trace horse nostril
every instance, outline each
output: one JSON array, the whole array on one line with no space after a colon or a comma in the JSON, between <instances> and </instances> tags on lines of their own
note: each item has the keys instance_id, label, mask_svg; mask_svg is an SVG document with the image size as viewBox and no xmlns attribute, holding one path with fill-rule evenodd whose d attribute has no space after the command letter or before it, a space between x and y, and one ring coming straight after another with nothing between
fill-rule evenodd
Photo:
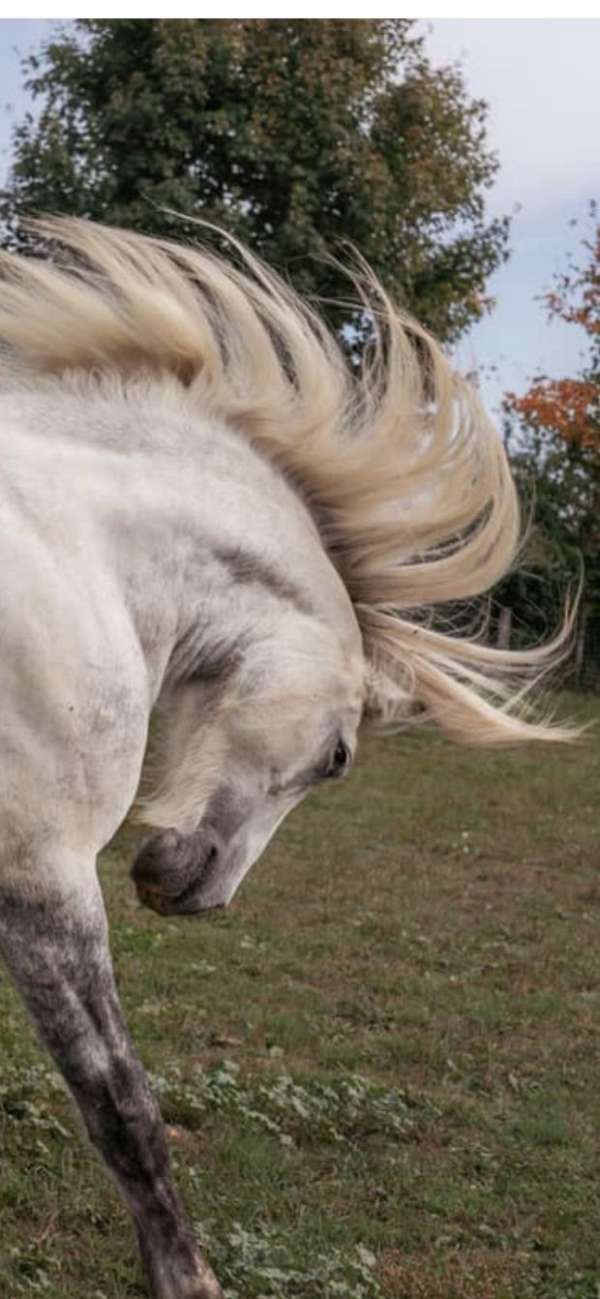
<instances>
[{"instance_id":1,"label":"horse nostril","mask_svg":"<svg viewBox=\"0 0 600 1299\"><path fill-rule=\"evenodd\" d=\"M209 847L202 866L202 875L204 875L210 868L214 866L218 858L219 852L217 844L211 843Z\"/></svg>"}]
</instances>

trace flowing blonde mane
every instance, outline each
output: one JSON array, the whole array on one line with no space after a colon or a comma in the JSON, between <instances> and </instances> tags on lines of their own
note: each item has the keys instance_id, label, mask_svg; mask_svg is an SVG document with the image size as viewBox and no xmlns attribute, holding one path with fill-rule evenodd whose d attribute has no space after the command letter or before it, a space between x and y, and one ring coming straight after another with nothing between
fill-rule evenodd
<instances>
[{"instance_id":1,"label":"flowing blonde mane","mask_svg":"<svg viewBox=\"0 0 600 1299\"><path fill-rule=\"evenodd\" d=\"M572 614L553 643L523 653L488 647L481 640L437 630L427 619L440 606L467 601L490 588L513 565L520 539L518 502L504 450L475 393L451 369L437 344L421 327L398 311L366 267L354 281L374 322L373 341L360 372L354 373L322 321L275 275L233 240L243 271L207 251L59 217L36 224L39 232L52 241L52 262L2 253L0 301L0 384L44 372L68 379L72 371L129 379L141 375L176 376L199 411L235 427L297 485L319 521L324 544L352 599L370 666L369 719L388 730L405 723L411 709L423 710L456 740L488 744L571 737L570 730L529 720L524 711L524 691L565 653L572 625ZM65 265L58 264L58 245L69 250Z\"/></svg>"}]
</instances>

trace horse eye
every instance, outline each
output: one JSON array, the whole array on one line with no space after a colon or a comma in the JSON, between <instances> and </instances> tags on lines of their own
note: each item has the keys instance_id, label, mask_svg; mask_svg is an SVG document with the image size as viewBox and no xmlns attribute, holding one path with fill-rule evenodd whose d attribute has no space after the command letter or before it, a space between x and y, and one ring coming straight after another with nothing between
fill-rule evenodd
<instances>
[{"instance_id":1,"label":"horse eye","mask_svg":"<svg viewBox=\"0 0 600 1299\"><path fill-rule=\"evenodd\" d=\"M343 740L339 740L334 751L325 774L327 778L338 777L342 775L349 766L351 755L349 749Z\"/></svg>"}]
</instances>

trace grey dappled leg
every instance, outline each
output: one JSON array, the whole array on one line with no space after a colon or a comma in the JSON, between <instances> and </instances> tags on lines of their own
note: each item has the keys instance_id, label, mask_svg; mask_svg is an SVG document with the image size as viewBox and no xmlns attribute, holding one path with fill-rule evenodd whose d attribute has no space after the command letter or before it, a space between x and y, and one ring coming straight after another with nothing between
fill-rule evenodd
<instances>
[{"instance_id":1,"label":"grey dappled leg","mask_svg":"<svg viewBox=\"0 0 600 1299\"><path fill-rule=\"evenodd\" d=\"M32 901L5 890L0 893L0 948L44 1041L63 1074L80 1109L90 1137L114 1175L134 1217L153 1299L218 1299L223 1294L197 1248L170 1179L167 1147L161 1117L123 1020L112 973L104 911L100 893L95 887L92 896L67 900L56 894Z\"/></svg>"}]
</instances>

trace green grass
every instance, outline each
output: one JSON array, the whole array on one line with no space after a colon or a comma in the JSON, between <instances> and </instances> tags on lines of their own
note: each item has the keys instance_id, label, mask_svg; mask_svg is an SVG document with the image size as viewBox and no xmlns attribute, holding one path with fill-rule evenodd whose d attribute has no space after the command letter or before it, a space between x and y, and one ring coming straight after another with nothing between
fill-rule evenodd
<instances>
[{"instance_id":1,"label":"green grass","mask_svg":"<svg viewBox=\"0 0 600 1299\"><path fill-rule=\"evenodd\" d=\"M164 921L139 909L127 877L134 841L126 830L103 856L102 878L111 919L114 958L126 1015L164 1108L179 1186L230 1299L597 1299L600 1294L600 1087L600 878L598 840L600 732L568 750L489 754L460 751L425 733L364 743L358 769L347 783L318 792L290 818L227 912L203 920ZM15 995L4 976L0 983L1 1296L42 1295L49 1299L118 1299L145 1294L130 1225L113 1188L83 1139L64 1090L36 1043ZM571 699L569 704L600 720L600 700Z\"/></svg>"}]
</instances>

